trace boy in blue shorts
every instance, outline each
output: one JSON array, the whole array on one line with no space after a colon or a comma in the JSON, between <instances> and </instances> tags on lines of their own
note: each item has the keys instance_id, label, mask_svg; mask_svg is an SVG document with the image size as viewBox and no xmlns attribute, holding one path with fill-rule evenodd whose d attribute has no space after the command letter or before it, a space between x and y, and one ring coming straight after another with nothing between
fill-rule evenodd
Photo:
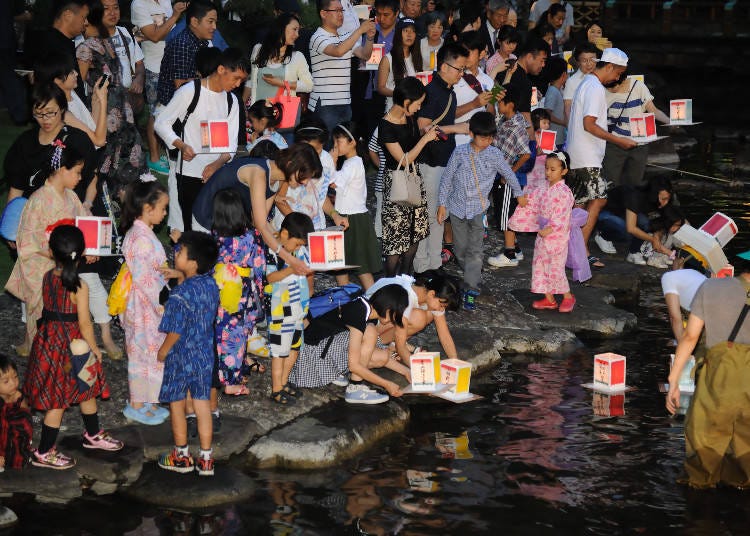
<instances>
[{"instance_id":1,"label":"boy in blue shorts","mask_svg":"<svg viewBox=\"0 0 750 536\"><path fill-rule=\"evenodd\" d=\"M158 331L166 333L166 337L158 352L157 360L166 364L159 398L161 402L170 402L171 421L175 446L173 451L159 455L158 465L163 469L182 473L192 472L195 468L200 476L214 475L214 461L211 449L213 428L210 406L210 393L215 358L214 324L219 302L219 290L211 274L218 255L218 248L214 239L206 233L190 231L181 235L175 255L175 269L162 269L166 278L176 278L182 282L171 291ZM186 401L188 394L192 397L196 416L200 447L200 456L196 465L190 453L187 440Z\"/></svg>"}]
</instances>

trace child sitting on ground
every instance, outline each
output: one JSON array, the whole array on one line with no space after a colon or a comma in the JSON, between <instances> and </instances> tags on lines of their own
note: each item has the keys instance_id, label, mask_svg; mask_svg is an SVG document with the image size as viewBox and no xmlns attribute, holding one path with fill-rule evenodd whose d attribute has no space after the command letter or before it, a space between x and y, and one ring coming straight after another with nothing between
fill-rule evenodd
<instances>
[{"instance_id":1,"label":"child sitting on ground","mask_svg":"<svg viewBox=\"0 0 750 536\"><path fill-rule=\"evenodd\" d=\"M163 269L167 278L177 278L181 283L171 291L158 330L167 334L157 354L157 360L164 365L164 374L159 397L160 401L170 403L172 429L175 445L173 451L159 455L158 464L162 469L183 473L192 472L195 467L200 476L214 475L214 462L212 451L213 426L210 405L210 394L215 357L214 340L214 325L219 302L219 290L211 274L218 255L218 247L214 239L206 233L188 231L181 235L175 257L175 269ZM200 446L200 457L196 465L189 451L187 439L186 400L189 392L196 416Z\"/></svg>"},{"instance_id":2,"label":"child sitting on ground","mask_svg":"<svg viewBox=\"0 0 750 536\"><path fill-rule=\"evenodd\" d=\"M0 353L0 473L7 467L19 469L27 464L31 455L32 423L30 410L19 388L19 379L16 364L7 356Z\"/></svg>"},{"instance_id":3,"label":"child sitting on ground","mask_svg":"<svg viewBox=\"0 0 750 536\"><path fill-rule=\"evenodd\" d=\"M575 298L571 293L565 270L570 230L570 223L574 200L573 194L565 182L565 176L568 172L569 156L563 150L547 155L545 169L549 187L540 200L539 230L536 238L532 268L531 292L545 294L544 298L534 301L532 305L533 309L556 309L562 313L572 312L576 302ZM553 296L562 293L565 297L559 305Z\"/></svg>"},{"instance_id":4,"label":"child sitting on ground","mask_svg":"<svg viewBox=\"0 0 750 536\"><path fill-rule=\"evenodd\" d=\"M272 361L272 386L271 399L281 405L291 405L303 394L297 387L288 381L290 372L296 361L302 342L303 323L308 309L313 276L299 276L278 256L278 252L271 251L267 260L267 279L271 288L271 299L269 331L269 339ZM306 256L307 234L314 231L311 218L303 213L292 212L284 218L278 238L281 247L305 261L309 261Z\"/></svg>"},{"instance_id":5,"label":"child sitting on ground","mask_svg":"<svg viewBox=\"0 0 750 536\"><path fill-rule=\"evenodd\" d=\"M530 158L529 143L526 120L522 114L516 111L518 96L516 92L509 90L497 104L498 112L503 119L492 144L499 148L514 173ZM516 205L515 198L520 197L521 193L513 191L513 197L511 196L512 184L508 184L507 180L503 185L496 181L494 192L495 219L500 230L504 232L504 251L496 256L488 258L488 263L495 267L510 267L517 266L519 261L523 259L523 254L515 242L515 234L508 228L508 220Z\"/></svg>"},{"instance_id":6,"label":"child sitting on ground","mask_svg":"<svg viewBox=\"0 0 750 536\"><path fill-rule=\"evenodd\" d=\"M504 158L502 152L491 144L496 132L495 118L488 112L479 112L469 119L471 142L457 147L454 151L442 175L439 187L437 221L442 224L449 212L453 223L454 253L464 272L465 307L472 309L474 300L479 294L479 286L483 261L484 217L487 207L489 194L495 181L495 177L500 173L523 207L526 202L515 174Z\"/></svg>"}]
</instances>

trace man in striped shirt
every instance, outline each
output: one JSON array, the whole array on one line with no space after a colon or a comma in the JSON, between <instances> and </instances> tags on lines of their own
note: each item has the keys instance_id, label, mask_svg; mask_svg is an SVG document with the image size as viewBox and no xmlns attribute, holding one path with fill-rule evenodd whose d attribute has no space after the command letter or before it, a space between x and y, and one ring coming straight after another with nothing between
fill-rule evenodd
<instances>
[{"instance_id":1,"label":"man in striped shirt","mask_svg":"<svg viewBox=\"0 0 750 536\"><path fill-rule=\"evenodd\" d=\"M372 20L365 21L351 34L339 35L338 30L342 27L344 20L344 11L340 0L318 0L319 13L321 20L321 25L312 36L310 43L311 70L314 84L309 103L310 110L315 112L324 122L331 133L337 124L351 119L351 61L352 55L366 60L370 57L376 31L375 24ZM360 42L363 35L367 35L364 43Z\"/></svg>"}]
</instances>

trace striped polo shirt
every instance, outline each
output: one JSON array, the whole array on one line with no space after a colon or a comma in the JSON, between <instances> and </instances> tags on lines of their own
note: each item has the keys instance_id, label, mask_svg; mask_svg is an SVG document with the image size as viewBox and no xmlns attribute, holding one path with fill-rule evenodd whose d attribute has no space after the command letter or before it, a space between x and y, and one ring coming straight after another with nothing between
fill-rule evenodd
<instances>
[{"instance_id":1,"label":"striped polo shirt","mask_svg":"<svg viewBox=\"0 0 750 536\"><path fill-rule=\"evenodd\" d=\"M342 57L332 57L323 52L328 45L337 45L346 39L347 35L331 34L320 26L310 39L311 70L314 86L310 96L309 107L313 112L319 104L323 106L340 105L347 105L351 103L351 95L350 88L352 51L347 51Z\"/></svg>"}]
</instances>

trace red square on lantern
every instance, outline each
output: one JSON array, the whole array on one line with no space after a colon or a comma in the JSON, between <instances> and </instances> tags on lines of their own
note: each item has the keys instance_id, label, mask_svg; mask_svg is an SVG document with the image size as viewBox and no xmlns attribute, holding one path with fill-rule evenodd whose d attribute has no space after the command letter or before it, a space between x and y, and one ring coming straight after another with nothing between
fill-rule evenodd
<instances>
[{"instance_id":1,"label":"red square on lantern","mask_svg":"<svg viewBox=\"0 0 750 536\"><path fill-rule=\"evenodd\" d=\"M229 132L228 121L225 120L221 121L209 121L209 142L210 152L225 152L229 150Z\"/></svg>"},{"instance_id":2,"label":"red square on lantern","mask_svg":"<svg viewBox=\"0 0 750 536\"><path fill-rule=\"evenodd\" d=\"M76 217L75 226L81 230L84 236L85 249L84 252L87 255L99 256L111 254L112 244L112 221L110 218L90 216L92 217Z\"/></svg>"},{"instance_id":3,"label":"red square on lantern","mask_svg":"<svg viewBox=\"0 0 750 536\"><path fill-rule=\"evenodd\" d=\"M344 238L344 231L319 231L308 234L308 247L310 255L310 267L314 270L328 270L338 268L346 267L345 257Z\"/></svg>"},{"instance_id":4,"label":"red square on lantern","mask_svg":"<svg viewBox=\"0 0 750 536\"><path fill-rule=\"evenodd\" d=\"M539 140L539 148L543 153L547 154L556 151L556 132L549 130L541 130Z\"/></svg>"}]
</instances>

